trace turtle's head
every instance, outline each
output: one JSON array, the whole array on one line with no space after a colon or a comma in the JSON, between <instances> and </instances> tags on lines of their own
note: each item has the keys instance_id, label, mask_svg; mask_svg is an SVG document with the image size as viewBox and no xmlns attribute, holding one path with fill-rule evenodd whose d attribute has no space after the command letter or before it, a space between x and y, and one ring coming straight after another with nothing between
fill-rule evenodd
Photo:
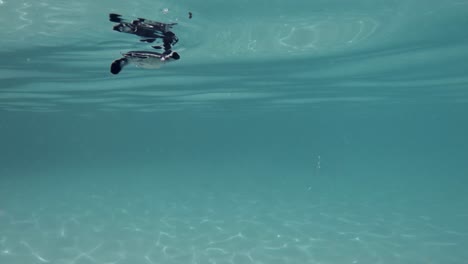
<instances>
[{"instance_id":1,"label":"turtle's head","mask_svg":"<svg viewBox=\"0 0 468 264\"><path fill-rule=\"evenodd\" d=\"M170 56L171 56L171 58L175 60L179 60L180 59L180 55L176 52L172 52Z\"/></svg>"},{"instance_id":2,"label":"turtle's head","mask_svg":"<svg viewBox=\"0 0 468 264\"><path fill-rule=\"evenodd\" d=\"M166 60L170 61L174 60L178 60L180 59L180 55L176 52L173 51L166 55L164 55L161 57L161 61L166 61Z\"/></svg>"},{"instance_id":3,"label":"turtle's head","mask_svg":"<svg viewBox=\"0 0 468 264\"><path fill-rule=\"evenodd\" d=\"M174 60L178 60L180 59L180 55L176 52L171 51L170 53L162 54L161 53L160 61L167 62L165 61L169 62Z\"/></svg>"}]
</instances>

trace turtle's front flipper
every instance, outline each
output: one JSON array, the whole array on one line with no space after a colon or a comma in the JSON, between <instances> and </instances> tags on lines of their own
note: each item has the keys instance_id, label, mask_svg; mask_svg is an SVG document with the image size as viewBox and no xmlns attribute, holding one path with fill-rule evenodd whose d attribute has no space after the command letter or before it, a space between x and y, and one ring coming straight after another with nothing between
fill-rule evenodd
<instances>
[{"instance_id":1,"label":"turtle's front flipper","mask_svg":"<svg viewBox=\"0 0 468 264\"><path fill-rule=\"evenodd\" d=\"M124 58L123 58L115 60L111 65L110 70L110 72L113 74L118 74L123 68L125 66L128 64L128 60Z\"/></svg>"},{"instance_id":2,"label":"turtle's front flipper","mask_svg":"<svg viewBox=\"0 0 468 264\"><path fill-rule=\"evenodd\" d=\"M121 17L121 15L113 13L110 13L109 16L109 20L112 22L118 23L122 23L124 21Z\"/></svg>"}]
</instances>

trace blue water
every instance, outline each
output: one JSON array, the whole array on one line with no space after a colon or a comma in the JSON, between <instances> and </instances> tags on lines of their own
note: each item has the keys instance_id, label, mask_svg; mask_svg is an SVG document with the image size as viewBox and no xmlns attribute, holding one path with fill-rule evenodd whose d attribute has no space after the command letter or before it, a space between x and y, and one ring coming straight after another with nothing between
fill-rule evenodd
<instances>
[{"instance_id":1,"label":"blue water","mask_svg":"<svg viewBox=\"0 0 468 264\"><path fill-rule=\"evenodd\" d=\"M5 264L183 264L260 264L425 263L457 264L468 263L468 193L468 121L468 2L463 0L437 1L358 0L308 1L213 1L117 1L0 0L0 46L0 263ZM180 40L174 48L182 58L159 69L142 69L129 65L118 75L109 74L110 63L129 50L151 50L150 45L138 42L138 37L113 31L108 13L179 23L174 29Z\"/></svg>"}]
</instances>

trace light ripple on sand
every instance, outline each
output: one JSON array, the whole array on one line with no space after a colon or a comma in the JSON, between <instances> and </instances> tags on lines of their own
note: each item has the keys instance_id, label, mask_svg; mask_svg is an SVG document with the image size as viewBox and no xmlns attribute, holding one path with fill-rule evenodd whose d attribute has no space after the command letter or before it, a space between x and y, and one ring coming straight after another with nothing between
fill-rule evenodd
<instances>
[{"instance_id":1,"label":"light ripple on sand","mask_svg":"<svg viewBox=\"0 0 468 264\"><path fill-rule=\"evenodd\" d=\"M76 193L70 198L48 203L46 208L38 208L39 201L21 198L13 199L4 210L12 220L1 222L7 230L0 239L0 261L7 260L11 263L71 263L75 262L110 263L208 263L212 262L237 264L258 263L395 263L404 258L408 263L418 262L420 255L439 263L453 250L462 249L466 244L458 234L467 231L453 228L447 229L443 225L428 230L423 226L432 215L422 218L418 215L399 214L397 219L389 212L382 211L379 203L362 206L348 201L344 203L322 202L320 208L306 209L309 203L299 204L279 197L263 201L258 197L246 198L223 191L216 195L194 192L183 197L161 189L144 196L123 197L117 193ZM424 235L416 237L404 238L410 232ZM5 190L2 195L9 196L11 191ZM465 253L461 253L457 258L468 257ZM379 228L374 232L370 232L374 228Z\"/></svg>"}]
</instances>

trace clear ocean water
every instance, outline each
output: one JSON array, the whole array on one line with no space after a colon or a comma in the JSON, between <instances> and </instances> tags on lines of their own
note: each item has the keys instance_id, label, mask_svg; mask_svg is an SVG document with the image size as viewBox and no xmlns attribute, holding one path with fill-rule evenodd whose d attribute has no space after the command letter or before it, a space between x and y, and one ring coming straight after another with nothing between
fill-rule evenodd
<instances>
[{"instance_id":1,"label":"clear ocean water","mask_svg":"<svg viewBox=\"0 0 468 264\"><path fill-rule=\"evenodd\" d=\"M0 46L0 260L2 264L270 264L459 264L468 263L468 31L468 1L376 0L283 1L271 0L116 1L0 0ZM128 65L118 76L109 72L110 63L129 50L153 50L151 44L139 42L138 37L113 31L108 13L179 23L173 29L180 41L174 47L182 58L159 69L143 69Z\"/></svg>"}]
</instances>

